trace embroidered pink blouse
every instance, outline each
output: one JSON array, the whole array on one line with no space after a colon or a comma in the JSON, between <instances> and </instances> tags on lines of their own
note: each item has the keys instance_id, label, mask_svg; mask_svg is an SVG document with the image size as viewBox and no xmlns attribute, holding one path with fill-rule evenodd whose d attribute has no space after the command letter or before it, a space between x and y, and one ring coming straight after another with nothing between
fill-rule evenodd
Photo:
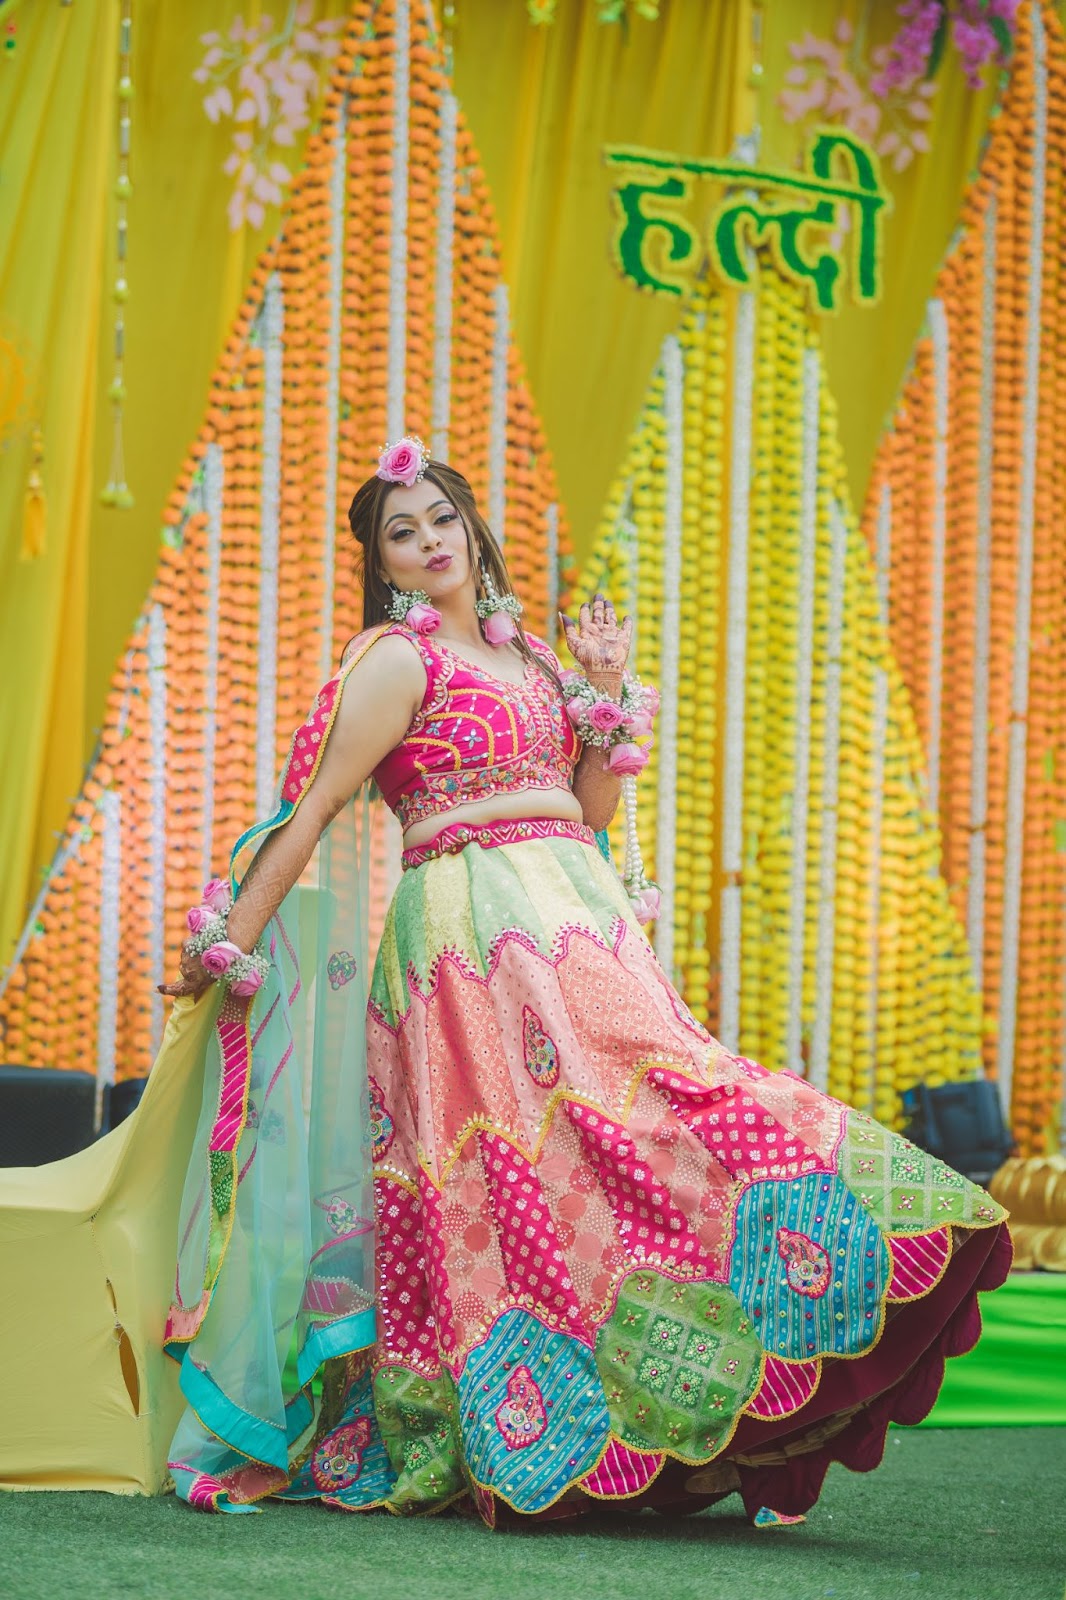
<instances>
[{"instance_id":1,"label":"embroidered pink blouse","mask_svg":"<svg viewBox=\"0 0 1066 1600\"><path fill-rule=\"evenodd\" d=\"M407 638L417 647L426 671L427 685L422 704L402 742L379 763L372 776L404 829L464 803L484 800L496 795L569 786L582 745L565 712L563 700L551 679L530 663L520 685L510 684L473 665L442 644L398 625L387 631ZM558 660L545 642L526 634L535 653L560 671Z\"/></svg>"}]
</instances>

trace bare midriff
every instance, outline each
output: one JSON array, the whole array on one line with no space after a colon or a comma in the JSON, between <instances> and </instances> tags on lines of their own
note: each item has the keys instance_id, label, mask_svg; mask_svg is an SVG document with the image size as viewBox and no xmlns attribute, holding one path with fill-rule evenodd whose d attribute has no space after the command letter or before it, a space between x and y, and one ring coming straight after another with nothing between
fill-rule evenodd
<instances>
[{"instance_id":1,"label":"bare midriff","mask_svg":"<svg viewBox=\"0 0 1066 1600\"><path fill-rule=\"evenodd\" d=\"M527 818L554 818L582 823L583 816L580 804L571 789L559 786L541 790L525 789L518 793L497 795L481 800L458 805L412 825L403 836L404 849L409 849L427 843L444 829L453 824L482 825L498 820L519 820Z\"/></svg>"}]
</instances>

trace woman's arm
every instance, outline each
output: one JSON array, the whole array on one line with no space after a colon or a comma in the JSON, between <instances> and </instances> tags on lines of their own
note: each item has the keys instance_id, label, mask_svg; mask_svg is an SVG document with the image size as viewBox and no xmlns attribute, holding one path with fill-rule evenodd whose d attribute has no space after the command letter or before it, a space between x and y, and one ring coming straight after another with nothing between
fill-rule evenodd
<instances>
[{"instance_id":1,"label":"woman's arm","mask_svg":"<svg viewBox=\"0 0 1066 1600\"><path fill-rule=\"evenodd\" d=\"M625 666L629 650L632 628L631 618L618 622L613 605L597 594L591 604L581 605L577 624L567 616L562 617L568 647L596 690L605 697L620 701ZM606 769L607 753L597 746L586 746L574 771L573 790L581 806L586 825L596 831L605 829L614 816L621 793L621 779Z\"/></svg>"},{"instance_id":2,"label":"woman's arm","mask_svg":"<svg viewBox=\"0 0 1066 1600\"><path fill-rule=\"evenodd\" d=\"M293 816L265 840L246 873L227 921L227 937L244 951L251 951L290 890L298 882L323 832L383 758L402 740L425 694L425 670L415 650L403 639L392 635L379 641L348 675L318 772ZM200 995L211 981L198 959L182 955L182 981L159 987L167 995Z\"/></svg>"}]
</instances>

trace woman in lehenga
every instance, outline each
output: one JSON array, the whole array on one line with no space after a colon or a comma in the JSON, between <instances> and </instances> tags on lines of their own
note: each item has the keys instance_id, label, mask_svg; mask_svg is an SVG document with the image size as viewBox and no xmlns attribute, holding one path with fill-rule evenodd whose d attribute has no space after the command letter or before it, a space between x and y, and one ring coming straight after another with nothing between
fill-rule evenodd
<instances>
[{"instance_id":1,"label":"woman in lehenga","mask_svg":"<svg viewBox=\"0 0 1066 1600\"><path fill-rule=\"evenodd\" d=\"M694 1019L662 971L638 920L652 891L636 883L637 908L593 836L613 815L621 786L604 747L580 744L566 697L618 705L630 631L599 596L565 630L582 678L522 629L503 557L462 476L403 439L354 498L349 519L364 552L364 628L294 739L276 816L241 841L259 847L221 931L226 892L216 880L191 923L208 931L187 945L173 995L199 997L223 968L213 1059L183 1207L178 1284L166 1335L189 1403L169 1464L180 1495L199 1507L240 1511L269 1496L408 1513L474 1508L488 1524L624 1501L624 1509L695 1510L738 1490L752 1519L767 1505L796 1518L815 1502L831 1460L864 1471L879 1463L889 1421L917 1422L933 1404L947 1356L969 1348L979 1330L975 1291L1001 1283L1010 1257L1003 1212L982 1191L888 1130L796 1078L731 1054ZM368 828L348 802L371 775L404 829L403 868L365 995L358 895ZM607 709L592 720L609 731L637 725ZM306 870L319 845L317 882Z\"/></svg>"}]
</instances>

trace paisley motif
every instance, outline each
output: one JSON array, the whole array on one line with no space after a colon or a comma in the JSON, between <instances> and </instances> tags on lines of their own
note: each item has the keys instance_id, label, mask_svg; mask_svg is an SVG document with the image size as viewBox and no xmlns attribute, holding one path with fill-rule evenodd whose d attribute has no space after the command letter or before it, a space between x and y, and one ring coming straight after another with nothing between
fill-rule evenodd
<instances>
[{"instance_id":1,"label":"paisley motif","mask_svg":"<svg viewBox=\"0 0 1066 1600\"><path fill-rule=\"evenodd\" d=\"M359 1220L359 1214L351 1204L339 1196L334 1196L325 1207L328 1226L334 1234L340 1236L351 1232Z\"/></svg>"},{"instance_id":2,"label":"paisley motif","mask_svg":"<svg viewBox=\"0 0 1066 1600\"><path fill-rule=\"evenodd\" d=\"M780 1226L777 1231L777 1244L778 1252L785 1266L788 1283L797 1293L815 1298L822 1296L828 1287L831 1273L829 1255L823 1247L805 1234Z\"/></svg>"},{"instance_id":3,"label":"paisley motif","mask_svg":"<svg viewBox=\"0 0 1066 1600\"><path fill-rule=\"evenodd\" d=\"M542 1393L527 1365L518 1365L507 1380L506 1397L495 1413L496 1425L508 1449L513 1450L521 1449L533 1444L541 1437L547 1426L547 1413Z\"/></svg>"},{"instance_id":4,"label":"paisley motif","mask_svg":"<svg viewBox=\"0 0 1066 1600\"><path fill-rule=\"evenodd\" d=\"M523 1011L523 1045L525 1066L533 1080L543 1088L552 1088L559 1080L559 1062L558 1049L537 1015L530 1007L524 1006Z\"/></svg>"},{"instance_id":5,"label":"paisley motif","mask_svg":"<svg viewBox=\"0 0 1066 1600\"><path fill-rule=\"evenodd\" d=\"M370 1117L369 1124L372 1142L374 1161L382 1159L392 1144L394 1137L394 1127L392 1119L386 1108L382 1089L371 1075L368 1079Z\"/></svg>"},{"instance_id":6,"label":"paisley motif","mask_svg":"<svg viewBox=\"0 0 1066 1600\"><path fill-rule=\"evenodd\" d=\"M359 1476L363 1453L370 1441L371 1427L369 1418L363 1416L336 1429L322 1441L312 1454L311 1474L316 1487L324 1493L333 1493L351 1486Z\"/></svg>"},{"instance_id":7,"label":"paisley motif","mask_svg":"<svg viewBox=\"0 0 1066 1600\"><path fill-rule=\"evenodd\" d=\"M353 956L346 950L340 950L331 954L328 960L326 969L331 988L337 990L349 982L357 975L357 964Z\"/></svg>"}]
</instances>

